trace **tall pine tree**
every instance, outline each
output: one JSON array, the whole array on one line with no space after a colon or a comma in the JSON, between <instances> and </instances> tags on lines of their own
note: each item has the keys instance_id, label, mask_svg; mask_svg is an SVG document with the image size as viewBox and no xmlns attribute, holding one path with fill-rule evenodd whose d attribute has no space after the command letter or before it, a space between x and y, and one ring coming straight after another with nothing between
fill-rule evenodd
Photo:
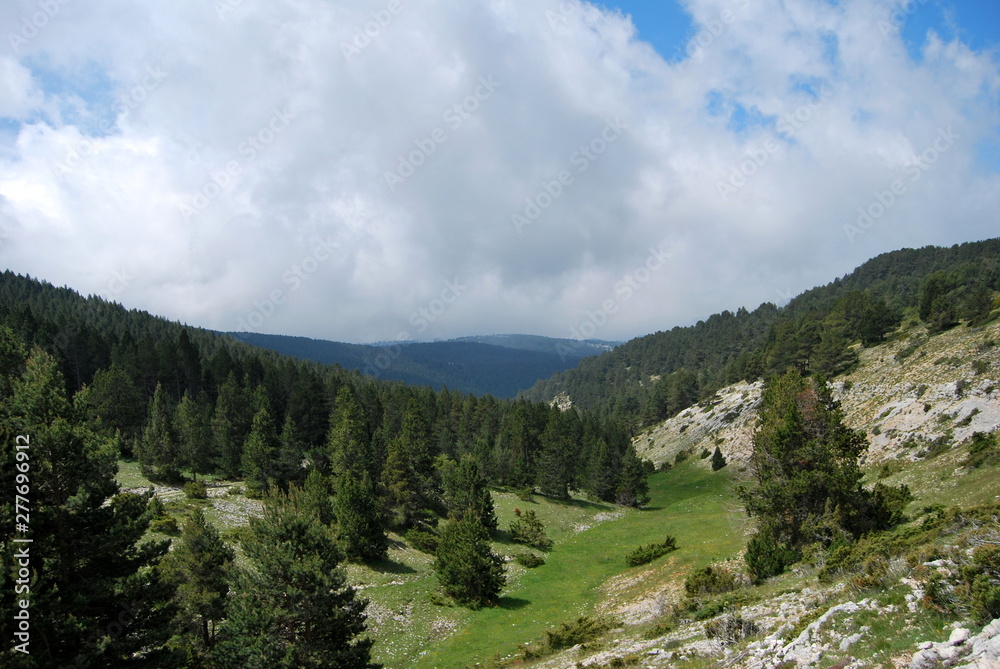
<instances>
[{"instance_id":1,"label":"tall pine tree","mask_svg":"<svg viewBox=\"0 0 1000 669\"><path fill-rule=\"evenodd\" d=\"M13 493L15 471L25 475L29 489L30 529L21 528L15 535L14 495L0 502L0 529L2 558L0 635L7 640L0 654L0 665L11 668L80 665L111 667L133 666L133 655L140 652L150 665L168 666L165 649L171 613L169 605L170 591L157 577L155 567L167 548L167 542L152 541L139 544L148 525L147 496L120 492L115 480L117 445L89 430L66 398L65 383L54 357L34 348L20 378L11 383L11 395L0 402L10 436L0 444L0 482ZM15 572L6 568L22 559L29 560L31 576L19 585L30 588L16 597L30 601L30 656L11 649L15 629ZM15 543L11 539L29 537L33 543ZM28 446L19 451L14 443Z\"/></svg>"},{"instance_id":2,"label":"tall pine tree","mask_svg":"<svg viewBox=\"0 0 1000 669\"><path fill-rule=\"evenodd\" d=\"M467 514L463 519L449 524L442 532L434 566L440 583L445 592L458 602L471 608L495 605L506 580L502 558L492 552L488 533L474 514Z\"/></svg>"},{"instance_id":3,"label":"tall pine tree","mask_svg":"<svg viewBox=\"0 0 1000 669\"><path fill-rule=\"evenodd\" d=\"M186 650L187 661L192 664L209 652L215 644L217 624L225 617L226 601L229 590L229 570L235 554L222 540L218 532L206 519L201 509L196 507L189 519L184 522L180 539L163 563L166 579L176 587L175 600L178 606L177 626L179 638L176 643Z\"/></svg>"},{"instance_id":4,"label":"tall pine tree","mask_svg":"<svg viewBox=\"0 0 1000 669\"><path fill-rule=\"evenodd\" d=\"M250 565L237 575L228 617L222 627L214 655L217 665L225 669L376 668L370 660L372 641L364 637L367 601L358 598L339 565L341 554L330 528L321 523L316 515L302 508L301 491L293 487L287 496L274 490L268 497L262 517L251 520L249 533L241 543Z\"/></svg>"},{"instance_id":5,"label":"tall pine tree","mask_svg":"<svg viewBox=\"0 0 1000 669\"><path fill-rule=\"evenodd\" d=\"M382 527L382 519L376 489L368 474L364 472L359 480L349 475L341 476L333 508L337 524L337 539L339 545L348 559L366 562L383 559L387 556L388 539Z\"/></svg>"}]
</instances>

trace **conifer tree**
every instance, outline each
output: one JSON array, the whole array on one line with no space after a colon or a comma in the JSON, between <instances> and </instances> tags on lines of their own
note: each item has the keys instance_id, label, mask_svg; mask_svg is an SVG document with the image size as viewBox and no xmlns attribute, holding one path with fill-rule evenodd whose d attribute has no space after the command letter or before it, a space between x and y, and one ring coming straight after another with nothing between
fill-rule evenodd
<instances>
[{"instance_id":1,"label":"conifer tree","mask_svg":"<svg viewBox=\"0 0 1000 669\"><path fill-rule=\"evenodd\" d=\"M495 604L506 581L502 558L492 552L487 531L474 514L467 514L463 519L451 523L442 531L434 565L439 580L445 592L458 602L473 609Z\"/></svg>"},{"instance_id":2,"label":"conifer tree","mask_svg":"<svg viewBox=\"0 0 1000 669\"><path fill-rule=\"evenodd\" d=\"M477 461L471 455L465 454L458 463L444 455L439 457L437 466L441 476L443 491L443 499L450 517L457 520L469 513L475 514L486 529L490 532L496 531L498 526L493 501L485 481L480 473Z\"/></svg>"},{"instance_id":3,"label":"conifer tree","mask_svg":"<svg viewBox=\"0 0 1000 669\"><path fill-rule=\"evenodd\" d=\"M616 493L617 503L625 506L640 507L649 502L648 472L640 459L630 445L622 457Z\"/></svg>"},{"instance_id":4,"label":"conifer tree","mask_svg":"<svg viewBox=\"0 0 1000 669\"><path fill-rule=\"evenodd\" d=\"M601 500L614 502L617 485L617 469L610 449L605 439L600 439L596 447L594 456L591 460L587 478L589 491Z\"/></svg>"},{"instance_id":5,"label":"conifer tree","mask_svg":"<svg viewBox=\"0 0 1000 669\"><path fill-rule=\"evenodd\" d=\"M174 413L174 425L179 444L182 462L190 469L195 481L198 474L207 474L213 471L215 458L213 458L210 420L208 407L203 398L194 399L186 390Z\"/></svg>"},{"instance_id":6,"label":"conifer tree","mask_svg":"<svg viewBox=\"0 0 1000 669\"><path fill-rule=\"evenodd\" d=\"M133 654L142 651L151 665L165 664L170 592L156 576L155 566L166 551L168 542L152 541L139 544L148 524L147 495L121 493L115 480L117 444L90 431L66 398L65 382L53 357L36 348L29 357L22 375L11 382L11 395L0 402L0 412L11 435L0 444L0 482L12 495L0 504L0 561L5 567L0 573L0 634L6 641L0 656L0 665L9 668L80 665L115 667L126 666ZM30 656L11 649L16 628L14 599L30 599ZM30 522L15 533L14 472L24 473L28 481ZM29 592L15 598L15 554L23 551L30 562ZM13 543L10 538L30 538L32 543ZM27 447L18 451L15 442Z\"/></svg>"},{"instance_id":7,"label":"conifer tree","mask_svg":"<svg viewBox=\"0 0 1000 669\"><path fill-rule=\"evenodd\" d=\"M390 441L382 481L384 489L386 507L389 515L390 525L401 529L413 527L425 521L428 515L424 509L416 473L411 464L403 439L397 437Z\"/></svg>"},{"instance_id":8,"label":"conifer tree","mask_svg":"<svg viewBox=\"0 0 1000 669\"><path fill-rule=\"evenodd\" d=\"M226 599L229 589L229 570L235 554L222 540L218 532L206 519L201 509L196 507L189 519L185 520L180 538L164 562L164 570L167 581L176 586L175 600L178 606L178 621L181 644L191 648L196 657L202 656L214 646L217 623L225 617Z\"/></svg>"},{"instance_id":9,"label":"conifer tree","mask_svg":"<svg viewBox=\"0 0 1000 669\"><path fill-rule=\"evenodd\" d=\"M74 397L74 404L80 406L94 429L111 437L117 429L121 437L123 454L132 455L145 426L148 408L148 402L125 369L117 364L112 364L109 368L96 370L92 383Z\"/></svg>"},{"instance_id":10,"label":"conifer tree","mask_svg":"<svg viewBox=\"0 0 1000 669\"><path fill-rule=\"evenodd\" d=\"M359 478L362 472L367 472L374 478L377 473L377 465L365 424L365 420L353 391L349 385L343 385L338 392L334 410L332 414L326 445L327 457L330 464L330 471L334 477L347 472Z\"/></svg>"},{"instance_id":11,"label":"conifer tree","mask_svg":"<svg viewBox=\"0 0 1000 669\"><path fill-rule=\"evenodd\" d=\"M277 481L284 487L293 482L297 484L301 484L302 476L304 471L302 467L303 445L300 440L295 423L290 414L287 415L278 440L279 444L275 462L273 467Z\"/></svg>"},{"instance_id":12,"label":"conifer tree","mask_svg":"<svg viewBox=\"0 0 1000 669\"><path fill-rule=\"evenodd\" d=\"M225 381L219 388L218 396L211 423L214 451L218 454L219 467L224 475L230 478L238 478L242 473L242 462L243 446L251 428L253 416L247 391L237 380L234 373L230 372Z\"/></svg>"},{"instance_id":13,"label":"conifer tree","mask_svg":"<svg viewBox=\"0 0 1000 669\"><path fill-rule=\"evenodd\" d=\"M868 446L864 433L845 426L839 406L833 399L825 380L804 378L791 370L783 376L770 379L765 388L759 413L751 462L754 485L739 487L738 493L751 517L759 518L760 526L753 542L753 555L779 552L786 554L808 543L818 542L827 545L838 539L850 541L870 531L887 528L898 516L897 510L910 499L909 490L882 488L875 492L863 489L859 457Z\"/></svg>"},{"instance_id":14,"label":"conifer tree","mask_svg":"<svg viewBox=\"0 0 1000 669\"><path fill-rule=\"evenodd\" d=\"M318 468L312 468L306 478L302 489L303 508L310 513L314 513L323 524L329 526L334 523L334 514L329 483L327 479Z\"/></svg>"},{"instance_id":15,"label":"conifer tree","mask_svg":"<svg viewBox=\"0 0 1000 669\"><path fill-rule=\"evenodd\" d=\"M255 415L252 423L251 430L244 447L242 459L243 476L248 489L256 494L267 492L273 479L273 475L278 448L277 437L270 413L266 406L262 406Z\"/></svg>"},{"instance_id":16,"label":"conifer tree","mask_svg":"<svg viewBox=\"0 0 1000 669\"><path fill-rule=\"evenodd\" d=\"M540 439L541 451L537 463L536 482L542 494L561 499L569 498L568 488L571 478L571 470L570 459L573 445L567 433L560 410L552 409L549 414L548 421Z\"/></svg>"},{"instance_id":17,"label":"conifer tree","mask_svg":"<svg viewBox=\"0 0 1000 669\"><path fill-rule=\"evenodd\" d=\"M715 449L711 458L711 466L713 471L717 471L723 468L727 465L726 459L721 452L718 446Z\"/></svg>"},{"instance_id":18,"label":"conifer tree","mask_svg":"<svg viewBox=\"0 0 1000 669\"><path fill-rule=\"evenodd\" d=\"M403 419L400 436L415 474L420 491L425 498L430 499L433 495L436 488L435 474L433 466L435 455L429 429L418 402L415 398L411 398L408 404Z\"/></svg>"},{"instance_id":19,"label":"conifer tree","mask_svg":"<svg viewBox=\"0 0 1000 669\"><path fill-rule=\"evenodd\" d=\"M213 654L214 661L223 669L284 669L344 667L378 669L370 660L372 641L364 637L367 600L358 598L339 565L341 554L331 530L313 513L303 509L300 490L292 487L287 495L272 490L267 500L262 517L251 519L249 533L241 544L250 564L249 568L239 571L234 583L229 613L220 631L220 640Z\"/></svg>"},{"instance_id":20,"label":"conifer tree","mask_svg":"<svg viewBox=\"0 0 1000 669\"><path fill-rule=\"evenodd\" d=\"M375 487L368 475L365 471L359 481L350 475L341 476L333 508L337 526L337 541L348 560L373 561L384 559L387 554L388 540L381 523L382 519Z\"/></svg>"},{"instance_id":21,"label":"conifer tree","mask_svg":"<svg viewBox=\"0 0 1000 669\"><path fill-rule=\"evenodd\" d=\"M181 450L173 424L174 407L168 395L158 383L151 403L149 420L145 429L140 446L139 457L140 468L146 477L154 481L178 482L182 479L179 469L182 459Z\"/></svg>"}]
</instances>

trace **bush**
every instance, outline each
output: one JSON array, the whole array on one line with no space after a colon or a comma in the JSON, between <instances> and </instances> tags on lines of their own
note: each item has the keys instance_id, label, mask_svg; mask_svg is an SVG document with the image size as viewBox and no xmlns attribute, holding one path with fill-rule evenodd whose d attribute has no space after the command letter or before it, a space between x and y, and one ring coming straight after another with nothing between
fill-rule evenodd
<instances>
[{"instance_id":1,"label":"bush","mask_svg":"<svg viewBox=\"0 0 1000 669\"><path fill-rule=\"evenodd\" d=\"M668 553L677 549L676 540L673 536L667 535L663 543L656 544L652 544L641 546L630 552L626 557L626 564L630 567L639 566L650 562Z\"/></svg>"},{"instance_id":2,"label":"bush","mask_svg":"<svg viewBox=\"0 0 1000 669\"><path fill-rule=\"evenodd\" d=\"M149 526L149 530L153 532L157 532L173 536L179 535L180 531L176 520L170 516L166 516L152 521Z\"/></svg>"},{"instance_id":3,"label":"bush","mask_svg":"<svg viewBox=\"0 0 1000 669\"><path fill-rule=\"evenodd\" d=\"M548 648L554 651L574 646L592 640L604 632L612 628L613 624L610 620L603 618L592 618L588 616L582 616L572 623L562 623L554 630L546 632L546 644Z\"/></svg>"},{"instance_id":4,"label":"bush","mask_svg":"<svg viewBox=\"0 0 1000 669\"><path fill-rule=\"evenodd\" d=\"M439 544L439 536L434 532L428 529L418 528L411 528L405 532L404 537L409 544L419 551L433 555L436 554Z\"/></svg>"},{"instance_id":5,"label":"bush","mask_svg":"<svg viewBox=\"0 0 1000 669\"><path fill-rule=\"evenodd\" d=\"M689 452L685 450L678 452L675 457L675 465L678 465L684 462L689 456Z\"/></svg>"},{"instance_id":6,"label":"bush","mask_svg":"<svg viewBox=\"0 0 1000 669\"><path fill-rule=\"evenodd\" d=\"M967 467L978 468L985 464L994 462L997 458L996 439L995 435L987 433L975 432L970 439L969 453L963 461L962 464Z\"/></svg>"},{"instance_id":7,"label":"bush","mask_svg":"<svg viewBox=\"0 0 1000 669\"><path fill-rule=\"evenodd\" d=\"M711 456L712 452L708 449L704 448L701 453L699 457L703 460Z\"/></svg>"},{"instance_id":8,"label":"bush","mask_svg":"<svg viewBox=\"0 0 1000 669\"><path fill-rule=\"evenodd\" d=\"M147 504L147 510L148 516L151 521L167 517L167 513L163 504L159 497L153 495L149 500Z\"/></svg>"},{"instance_id":9,"label":"bush","mask_svg":"<svg viewBox=\"0 0 1000 669\"><path fill-rule=\"evenodd\" d=\"M685 580L685 591L689 599L698 599L735 590L738 587L735 576L726 570L716 567L709 566L694 573Z\"/></svg>"},{"instance_id":10,"label":"bush","mask_svg":"<svg viewBox=\"0 0 1000 669\"><path fill-rule=\"evenodd\" d=\"M705 634L710 639L716 639L727 645L736 643L748 637L758 634L760 630L759 626L753 621L734 614L727 614L705 624Z\"/></svg>"},{"instance_id":11,"label":"bush","mask_svg":"<svg viewBox=\"0 0 1000 669\"><path fill-rule=\"evenodd\" d=\"M183 488L184 493L188 499L207 499L207 488L203 481L193 481L185 484Z\"/></svg>"},{"instance_id":12,"label":"bush","mask_svg":"<svg viewBox=\"0 0 1000 669\"><path fill-rule=\"evenodd\" d=\"M528 553L522 553L515 556L517 563L527 568L534 568L545 564L545 560L544 556L535 554L530 552Z\"/></svg>"},{"instance_id":13,"label":"bush","mask_svg":"<svg viewBox=\"0 0 1000 669\"><path fill-rule=\"evenodd\" d=\"M531 486L527 486L518 490L517 495L520 500L530 502L534 502L534 488Z\"/></svg>"},{"instance_id":14,"label":"bush","mask_svg":"<svg viewBox=\"0 0 1000 669\"><path fill-rule=\"evenodd\" d=\"M543 551L549 550L552 546L552 542L545 533L543 525L537 516L534 510L528 510L519 514L517 520L510 524L509 529L512 541L516 543L522 543Z\"/></svg>"},{"instance_id":15,"label":"bush","mask_svg":"<svg viewBox=\"0 0 1000 669\"><path fill-rule=\"evenodd\" d=\"M796 563L801 557L799 553L784 544L780 544L768 533L758 533L748 542L745 560L755 582L759 583L768 578L781 574L786 566Z\"/></svg>"}]
</instances>

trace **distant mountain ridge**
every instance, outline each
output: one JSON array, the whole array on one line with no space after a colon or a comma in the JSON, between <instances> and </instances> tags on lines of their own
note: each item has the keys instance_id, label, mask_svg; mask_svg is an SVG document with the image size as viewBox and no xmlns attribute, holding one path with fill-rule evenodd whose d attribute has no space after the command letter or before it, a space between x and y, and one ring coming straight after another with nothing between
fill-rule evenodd
<instances>
[{"instance_id":1,"label":"distant mountain ridge","mask_svg":"<svg viewBox=\"0 0 1000 669\"><path fill-rule=\"evenodd\" d=\"M575 366L581 359L612 350L618 342L595 340L580 341L532 335L481 335L436 342L383 342L375 344L353 344L303 337L242 332L228 332L230 336L249 344L301 359L353 369L388 380L397 380L408 384L430 386L436 389L446 388L480 396L489 394L499 398L512 398L538 381Z\"/></svg>"}]
</instances>

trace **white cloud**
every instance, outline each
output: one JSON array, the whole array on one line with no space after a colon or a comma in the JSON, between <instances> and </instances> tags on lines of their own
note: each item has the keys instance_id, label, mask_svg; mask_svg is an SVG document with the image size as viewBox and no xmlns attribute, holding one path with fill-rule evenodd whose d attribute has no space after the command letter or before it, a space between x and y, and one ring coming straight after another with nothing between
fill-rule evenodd
<instances>
[{"instance_id":1,"label":"white cloud","mask_svg":"<svg viewBox=\"0 0 1000 669\"><path fill-rule=\"evenodd\" d=\"M890 3L692 0L686 4L704 32L690 59L668 65L640 40L629 20L586 4L530 0L454 3L432 0L338 4L316 0L223 3L222 18L211 3L69 3L15 53L0 59L0 115L21 124L0 153L0 260L10 268L191 323L228 330L250 316L261 330L353 341L520 331L565 337L647 261L651 247L672 249L673 257L634 289L593 336L620 339L690 322L722 309L749 306L822 283L889 249L994 236L1000 176L975 153L982 141L997 141L999 73L996 57L930 35L920 64L911 61L898 35L883 36L877 21L890 15ZM908 189L863 234L844 234L863 208L900 177ZM959 138L912 182L904 170L949 126ZM418 332L413 319L457 279L465 288ZM96 68L108 86L76 91L51 85L54 74L68 81ZM82 104L80 118L113 120L103 133L75 125L58 112ZM36 6L24 1L0 8L0 24L17 26ZM518 232L511 219L534 204L539 214ZM612 139L606 128L616 117L627 127ZM555 189L561 171L573 180Z\"/></svg>"}]
</instances>

